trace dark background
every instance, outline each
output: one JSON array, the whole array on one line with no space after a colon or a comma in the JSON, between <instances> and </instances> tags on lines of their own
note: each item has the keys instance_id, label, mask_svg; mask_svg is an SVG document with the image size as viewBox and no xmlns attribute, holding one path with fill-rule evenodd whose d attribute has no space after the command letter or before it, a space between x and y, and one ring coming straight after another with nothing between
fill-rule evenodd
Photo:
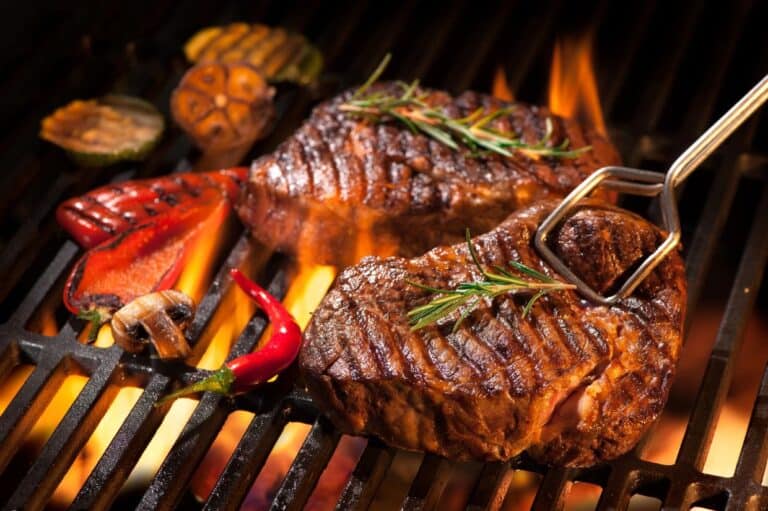
<instances>
[{"instance_id":1,"label":"dark background","mask_svg":"<svg viewBox=\"0 0 768 511\"><path fill-rule=\"evenodd\" d=\"M394 59L387 76L408 79L419 76L425 84L457 91L469 88L488 91L496 66L504 66L518 100L546 103L546 88L553 45L558 35L595 30L595 69L610 132L628 163L662 171L676 154L768 70L765 48L766 3L762 2L691 3L679 2L554 2L372 2L183 2L161 1L95 2L6 2L0 9L3 29L0 33L0 117L5 121L0 128L0 189L26 192L0 202L0 247L7 243L30 216L37 215L43 225L49 218L26 199L25 193L41 194L59 174L76 171L57 149L37 139L40 118L71 99L92 97L114 91L140 95L152 101L167 115L169 93L187 66L181 50L184 41L201 27L233 21L256 21L296 28L323 45L339 30L351 31L328 63L323 85L313 91L289 91L305 100L306 108L294 116L302 117L316 100L365 78L385 51L392 50ZM706 296L725 297L753 211L744 205L755 203L759 190L743 183L716 258ZM711 179L696 175L681 198L686 239L690 236ZM77 179L66 190L73 193L109 179L119 168ZM762 117L747 153L765 155L768 122ZM141 175L166 173L179 163L172 158L158 157L137 172ZM256 147L252 155L267 150L293 130L296 123L283 123L273 137ZM645 151L641 159L630 159L642 137L650 137L659 150ZM165 140L172 140L180 134L171 127ZM343 21L355 15L354 25Z\"/></svg>"},{"instance_id":2,"label":"dark background","mask_svg":"<svg viewBox=\"0 0 768 511\"><path fill-rule=\"evenodd\" d=\"M388 2L227 2L214 0L183 2L142 0L126 2L6 2L0 8L0 114L4 121L0 128L0 322L5 320L68 237L53 221L53 210L60 201L116 178L154 176L187 167L199 155L182 133L171 124L159 146L146 163L91 170L76 168L58 148L37 139L40 119L69 100L117 92L139 95L154 103L168 117L168 97L188 66L181 50L186 39L203 27L234 21L264 22L296 29L315 41L327 56L327 71L318 85L310 90L281 84L276 105L281 116L272 135L254 148L248 158L267 151L291 133L317 101L364 79L388 50L394 59L384 78L421 79L427 85L457 92L470 88L488 92L497 66L503 67L518 100L545 103L552 51L558 36L594 30L596 75L609 131L628 165L663 171L685 147L768 71L766 29L768 2L741 0L730 2L411 2L394 5ZM692 316L694 332L682 358L692 372L702 373L768 174L768 115L762 114L733 136L734 140L693 175L680 194L684 248L687 257L697 228L703 234L711 226L699 223L711 197L728 196L717 177L741 172L733 199L721 207L729 211L708 270L696 285L703 299ZM750 363L735 372L754 387L743 392L750 408L768 352L764 329L741 353ZM670 408L685 418L699 382L694 376L673 393ZM657 211L642 200L627 200L624 204L653 219ZM768 293L763 285L756 315L765 319ZM49 298L59 304L60 290Z\"/></svg>"}]
</instances>

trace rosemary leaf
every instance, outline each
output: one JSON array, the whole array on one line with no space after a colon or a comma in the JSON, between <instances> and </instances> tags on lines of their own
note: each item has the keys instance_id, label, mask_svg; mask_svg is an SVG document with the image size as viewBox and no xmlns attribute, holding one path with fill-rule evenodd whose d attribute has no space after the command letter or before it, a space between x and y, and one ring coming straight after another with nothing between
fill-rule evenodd
<instances>
[{"instance_id":1,"label":"rosemary leaf","mask_svg":"<svg viewBox=\"0 0 768 511\"><path fill-rule=\"evenodd\" d=\"M394 82L400 93L378 91L366 94L372 85L379 79L391 59L391 55L387 54L368 79L352 96L348 101L340 105L340 110L373 121L395 120L404 124L413 132L419 131L454 150L459 150L459 142L470 148L470 156L484 156L486 151L508 157L512 157L514 150L536 160L541 157L575 158L587 151L591 150L591 146L569 149L569 140L564 140L560 145L550 145L554 129L551 117L545 120L545 132L540 140L532 144L524 142L518 135L502 132L491 127L491 123L503 116L511 113L515 106L502 108L487 113L482 107L461 118L453 118L425 103L428 93L419 91L419 81L415 80L410 83L402 82Z\"/></svg>"},{"instance_id":2,"label":"rosemary leaf","mask_svg":"<svg viewBox=\"0 0 768 511\"><path fill-rule=\"evenodd\" d=\"M483 277L483 280L459 283L454 289L441 289L410 281L405 281L411 285L436 295L429 303L411 309L407 313L412 330L418 330L434 323L460 310L459 316L453 326L454 333L484 298L492 299L498 296L506 294L534 293L523 308L522 317L526 317L536 302L548 293L570 289L575 289L574 285L558 281L517 261L509 262L509 269L494 265L495 272L488 271L481 263L476 249L472 243L470 233L467 228L466 239L470 258ZM513 274L512 271L518 272L520 276Z\"/></svg>"},{"instance_id":3,"label":"rosemary leaf","mask_svg":"<svg viewBox=\"0 0 768 511\"><path fill-rule=\"evenodd\" d=\"M364 93L378 80L385 70L389 63L391 59L391 53L387 53L374 71L369 77L363 85L354 93L353 98L361 96Z\"/></svg>"}]
</instances>

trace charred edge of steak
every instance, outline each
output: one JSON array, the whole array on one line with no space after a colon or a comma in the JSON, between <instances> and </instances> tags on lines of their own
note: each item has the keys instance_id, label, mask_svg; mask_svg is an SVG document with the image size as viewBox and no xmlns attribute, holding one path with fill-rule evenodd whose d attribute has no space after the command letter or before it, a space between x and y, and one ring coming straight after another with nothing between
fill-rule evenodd
<instances>
[{"instance_id":1,"label":"charred edge of steak","mask_svg":"<svg viewBox=\"0 0 768 511\"><path fill-rule=\"evenodd\" d=\"M521 133L526 142L537 142L544 135L547 118L553 119L553 144L568 139L573 147L592 145L593 149L574 159L544 158L537 160L517 152L510 158L495 154L474 155L467 147L456 150L396 123L370 123L338 110L338 106L352 96L350 91L318 106L307 121L272 153L255 160L237 212L259 242L294 255L300 247L314 247L311 256L314 262L342 265L356 263L367 238L376 240L368 254L391 255L393 246L399 255L416 256L440 244L456 243L467 226L475 233L486 232L500 223L510 212L541 198L564 195L599 167L619 163L619 156L607 140L593 131L550 113L546 108L515 103L511 113L499 119L497 128ZM430 103L459 118L480 108L495 110L509 105L486 95L468 92L454 98L443 92L427 90ZM392 89L392 84L379 84L380 90Z\"/></svg>"},{"instance_id":2,"label":"charred edge of steak","mask_svg":"<svg viewBox=\"0 0 768 511\"><path fill-rule=\"evenodd\" d=\"M680 349L686 293L683 263L678 253L671 254L630 297L611 307L591 304L573 291L553 293L539 301L526 319L520 313L528 297L504 295L478 307L455 334L452 319L412 333L405 312L431 299L428 293L407 284L408 280L444 289L480 277L469 260L465 244L437 248L416 259L370 257L341 273L310 321L299 361L308 389L343 432L376 435L395 447L426 451L456 459L506 460L527 448L541 462L582 467L620 455L632 447L664 407ZM555 251L585 280L600 290L609 288L663 237L661 231L644 219L604 203L587 200L578 212L563 222L552 238ZM516 213L496 229L473 240L483 262L488 265L518 261L552 275L531 244L536 228L557 203L549 200Z\"/></svg>"}]
</instances>

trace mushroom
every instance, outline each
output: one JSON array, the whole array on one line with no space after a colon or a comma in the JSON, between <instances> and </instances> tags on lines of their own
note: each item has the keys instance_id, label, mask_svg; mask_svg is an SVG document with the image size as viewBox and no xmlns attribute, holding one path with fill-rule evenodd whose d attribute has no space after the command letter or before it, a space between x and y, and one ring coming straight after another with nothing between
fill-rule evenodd
<instances>
[{"instance_id":1,"label":"mushroom","mask_svg":"<svg viewBox=\"0 0 768 511\"><path fill-rule=\"evenodd\" d=\"M111 326L115 342L127 351L134 353L139 352L151 341L162 359L184 358L190 354L190 348L183 332L195 315L195 305L192 299L183 293L175 290L165 290L148 294L135 299L117 311L112 317Z\"/></svg>"}]
</instances>

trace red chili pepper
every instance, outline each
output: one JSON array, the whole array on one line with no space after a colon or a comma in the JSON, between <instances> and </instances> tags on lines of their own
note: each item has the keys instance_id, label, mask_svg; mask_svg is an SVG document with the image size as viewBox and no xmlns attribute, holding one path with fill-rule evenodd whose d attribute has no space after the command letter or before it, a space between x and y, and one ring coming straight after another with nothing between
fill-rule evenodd
<instances>
[{"instance_id":1,"label":"red chili pepper","mask_svg":"<svg viewBox=\"0 0 768 511\"><path fill-rule=\"evenodd\" d=\"M236 200L240 190L240 185L247 177L248 170L245 166L211 172L174 174L157 178L131 181L100 187L82 196L67 200L58 207L56 214L59 223L83 248L92 248L128 230L164 214L201 203L204 199L207 191L216 190L232 203Z\"/></svg>"},{"instance_id":2,"label":"red chili pepper","mask_svg":"<svg viewBox=\"0 0 768 511\"><path fill-rule=\"evenodd\" d=\"M231 269L230 274L239 287L263 309L272 324L273 332L267 343L257 351L234 359L223 366L209 377L170 394L157 403L161 404L171 399L198 392L210 391L225 394L242 392L268 380L289 366L298 355L302 338L302 331L291 315L277 299L236 269Z\"/></svg>"}]
</instances>

